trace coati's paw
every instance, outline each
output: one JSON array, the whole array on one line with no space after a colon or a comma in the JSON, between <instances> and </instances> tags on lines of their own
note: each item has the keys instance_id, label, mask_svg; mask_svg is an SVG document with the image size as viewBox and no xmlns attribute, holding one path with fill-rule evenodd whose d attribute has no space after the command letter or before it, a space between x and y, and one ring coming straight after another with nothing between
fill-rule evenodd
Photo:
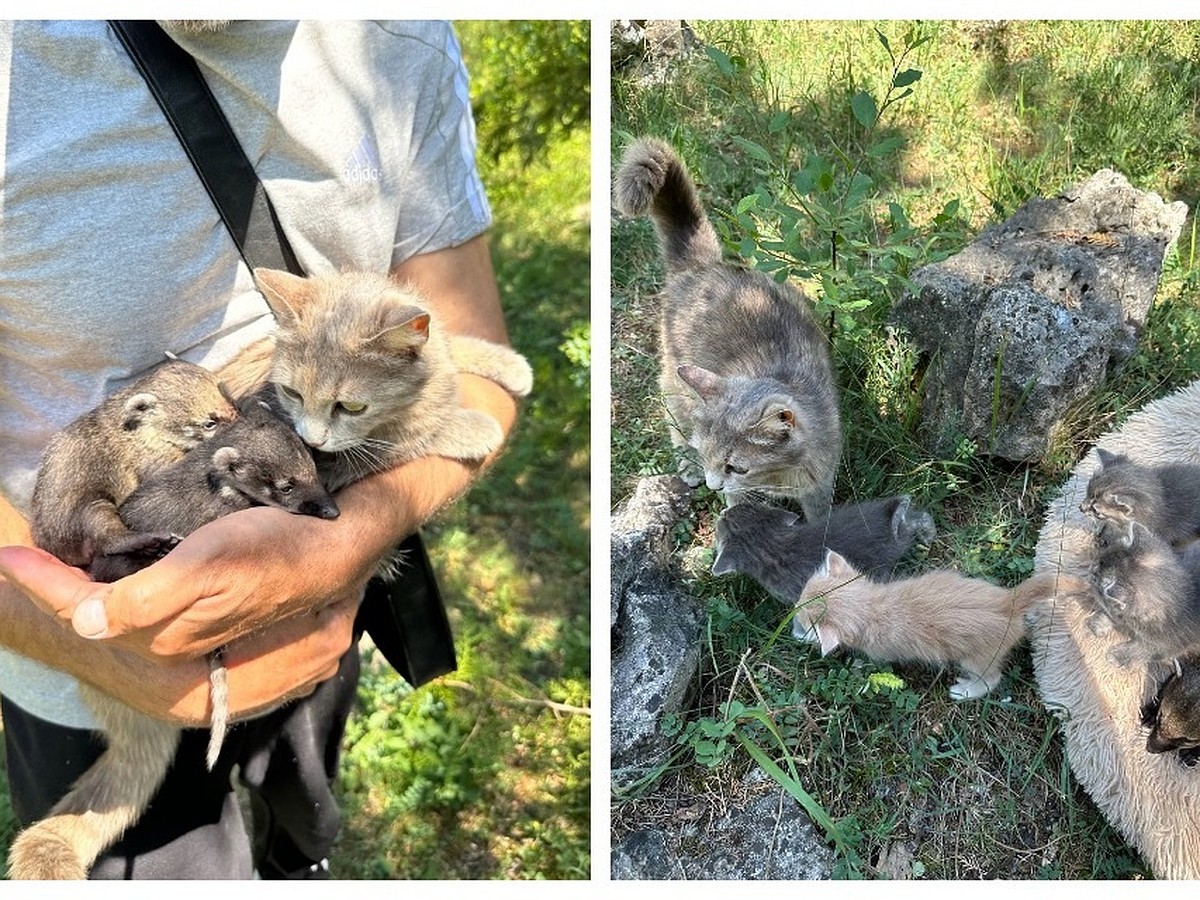
<instances>
[{"instance_id":1,"label":"coati's paw","mask_svg":"<svg viewBox=\"0 0 1200 900\"><path fill-rule=\"evenodd\" d=\"M9 851L8 878L16 880L81 880L87 878L87 871L70 845L61 835L41 829L36 824L18 835Z\"/></svg>"},{"instance_id":2,"label":"coati's paw","mask_svg":"<svg viewBox=\"0 0 1200 900\"><path fill-rule=\"evenodd\" d=\"M183 540L179 535L168 533L145 533L131 532L107 543L104 548L103 555L116 556L121 555L152 560L162 558Z\"/></svg>"},{"instance_id":3,"label":"coati's paw","mask_svg":"<svg viewBox=\"0 0 1200 900\"><path fill-rule=\"evenodd\" d=\"M984 679L974 676L964 675L949 688L949 697L955 701L978 699L987 695L995 685L988 684Z\"/></svg>"}]
</instances>

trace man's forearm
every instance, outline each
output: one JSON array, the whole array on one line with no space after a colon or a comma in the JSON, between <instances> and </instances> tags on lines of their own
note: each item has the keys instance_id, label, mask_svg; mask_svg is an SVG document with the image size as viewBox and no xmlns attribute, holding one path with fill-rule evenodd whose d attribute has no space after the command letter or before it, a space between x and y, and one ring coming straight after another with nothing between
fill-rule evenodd
<instances>
[{"instance_id":1,"label":"man's forearm","mask_svg":"<svg viewBox=\"0 0 1200 900\"><path fill-rule=\"evenodd\" d=\"M360 530L355 541L371 555L381 556L440 510L458 498L490 463L490 458L480 463L467 463L440 457L426 457L368 477L346 487L337 497L343 518ZM484 412L494 417L507 435L513 426L516 416L516 403L510 394L492 382L476 376L464 375L460 377L460 398L464 406Z\"/></svg>"}]
</instances>

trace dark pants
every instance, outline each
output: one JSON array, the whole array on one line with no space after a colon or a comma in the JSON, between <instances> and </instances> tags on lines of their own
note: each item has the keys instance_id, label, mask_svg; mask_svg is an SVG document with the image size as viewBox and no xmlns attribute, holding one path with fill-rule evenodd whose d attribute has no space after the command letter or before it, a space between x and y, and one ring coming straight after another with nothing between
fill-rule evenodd
<instances>
[{"instance_id":1,"label":"dark pants","mask_svg":"<svg viewBox=\"0 0 1200 900\"><path fill-rule=\"evenodd\" d=\"M186 730L163 785L140 821L94 865L92 879L196 879L249 878L255 870L264 878L321 877L341 820L331 788L337 770L341 738L356 693L359 671L357 646L343 657L337 676L319 686L314 693L265 716L231 727L215 770L208 772L204 761L208 738L207 730ZM22 827L44 816L105 748L99 734L47 723L0 697L12 804ZM254 841L249 840L230 777L235 764L252 800Z\"/></svg>"}]
</instances>

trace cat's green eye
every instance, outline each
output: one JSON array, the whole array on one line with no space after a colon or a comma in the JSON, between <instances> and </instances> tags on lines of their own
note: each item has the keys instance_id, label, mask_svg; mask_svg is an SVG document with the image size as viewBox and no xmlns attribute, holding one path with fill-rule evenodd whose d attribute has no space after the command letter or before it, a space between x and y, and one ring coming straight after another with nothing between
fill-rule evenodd
<instances>
[{"instance_id":1,"label":"cat's green eye","mask_svg":"<svg viewBox=\"0 0 1200 900\"><path fill-rule=\"evenodd\" d=\"M351 415L358 415L365 411L367 407L366 403L350 401L339 401L338 407L341 411Z\"/></svg>"}]
</instances>

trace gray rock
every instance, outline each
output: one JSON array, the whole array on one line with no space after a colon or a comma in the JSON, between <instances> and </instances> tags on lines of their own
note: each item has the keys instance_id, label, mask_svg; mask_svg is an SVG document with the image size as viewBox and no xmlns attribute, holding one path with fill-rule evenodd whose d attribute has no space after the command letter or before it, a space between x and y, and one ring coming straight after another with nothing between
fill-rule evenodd
<instances>
[{"instance_id":1,"label":"gray rock","mask_svg":"<svg viewBox=\"0 0 1200 900\"><path fill-rule=\"evenodd\" d=\"M612 588L610 622L612 633L611 690L611 779L614 790L627 787L652 773L665 762L675 743L662 732L665 715L686 709L699 667L703 610L679 585L670 565L671 528L687 511L688 489L679 478L662 476L642 480L630 501L611 523Z\"/></svg>"},{"instance_id":2,"label":"gray rock","mask_svg":"<svg viewBox=\"0 0 1200 900\"><path fill-rule=\"evenodd\" d=\"M961 435L974 439L982 451L1017 461L1039 459L1069 408L1101 385L1111 363L1131 354L1154 299L1166 249L1179 235L1188 208L1181 202L1168 204L1156 195L1134 189L1123 176L1106 168L1055 198L1030 200L1007 221L987 229L958 255L914 272L917 293L906 295L893 311L893 320L929 358L923 407L925 440L942 451Z\"/></svg>"},{"instance_id":3,"label":"gray rock","mask_svg":"<svg viewBox=\"0 0 1200 900\"><path fill-rule=\"evenodd\" d=\"M809 880L830 878L834 856L800 805L757 768L747 777L746 785L751 796L746 803L731 806L711 822L704 820L686 822L674 827L635 831L613 845L610 875L614 880L687 879L740 880Z\"/></svg>"}]
</instances>

